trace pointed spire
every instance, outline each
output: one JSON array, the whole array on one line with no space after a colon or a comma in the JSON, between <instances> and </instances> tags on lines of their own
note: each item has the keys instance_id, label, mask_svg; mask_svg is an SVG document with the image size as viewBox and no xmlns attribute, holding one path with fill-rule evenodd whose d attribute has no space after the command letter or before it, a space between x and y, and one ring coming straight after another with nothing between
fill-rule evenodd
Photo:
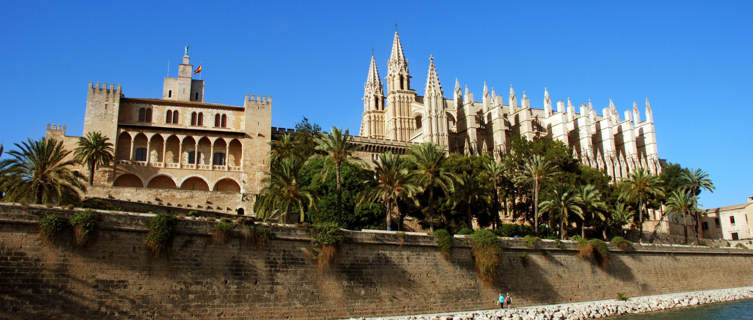
<instances>
[{"instance_id":1,"label":"pointed spire","mask_svg":"<svg viewBox=\"0 0 753 320\"><path fill-rule=\"evenodd\" d=\"M653 122L653 114L652 109L649 102L648 98L646 98L645 105L646 121L651 122Z\"/></svg>"},{"instance_id":2,"label":"pointed spire","mask_svg":"<svg viewBox=\"0 0 753 320\"><path fill-rule=\"evenodd\" d=\"M461 92L461 89L460 84L458 78L456 78L455 85L455 91L457 92Z\"/></svg>"},{"instance_id":3,"label":"pointed spire","mask_svg":"<svg viewBox=\"0 0 753 320\"><path fill-rule=\"evenodd\" d=\"M374 56L372 55L366 82L367 85L370 85L374 86L375 85L381 87L381 82Z\"/></svg>"},{"instance_id":4,"label":"pointed spire","mask_svg":"<svg viewBox=\"0 0 753 320\"><path fill-rule=\"evenodd\" d=\"M612 99L610 97L609 102L609 108L612 109L616 109L616 108Z\"/></svg>"},{"instance_id":5,"label":"pointed spire","mask_svg":"<svg viewBox=\"0 0 753 320\"><path fill-rule=\"evenodd\" d=\"M530 107L530 101L527 96L526 91L523 91L522 104L523 107L526 108Z\"/></svg>"},{"instance_id":6,"label":"pointed spire","mask_svg":"<svg viewBox=\"0 0 753 320\"><path fill-rule=\"evenodd\" d=\"M509 104L510 108L514 108L517 107L517 98L516 96L512 85L510 85L509 100Z\"/></svg>"},{"instance_id":7,"label":"pointed spire","mask_svg":"<svg viewBox=\"0 0 753 320\"><path fill-rule=\"evenodd\" d=\"M483 86L483 96L486 97L489 95L489 92L486 81L484 81Z\"/></svg>"},{"instance_id":8,"label":"pointed spire","mask_svg":"<svg viewBox=\"0 0 753 320\"><path fill-rule=\"evenodd\" d=\"M454 99L456 100L462 97L462 92L458 78L456 78L454 92L453 90Z\"/></svg>"},{"instance_id":9,"label":"pointed spire","mask_svg":"<svg viewBox=\"0 0 753 320\"><path fill-rule=\"evenodd\" d=\"M633 103L633 108L632 113L633 111L633 116L634 124L637 125L640 123L640 114L639 110L637 106L637 102L635 100Z\"/></svg>"},{"instance_id":10,"label":"pointed spire","mask_svg":"<svg viewBox=\"0 0 753 320\"><path fill-rule=\"evenodd\" d=\"M469 95L469 89L467 85L466 84L465 89L464 93L466 97L467 96Z\"/></svg>"},{"instance_id":11,"label":"pointed spire","mask_svg":"<svg viewBox=\"0 0 753 320\"><path fill-rule=\"evenodd\" d=\"M430 56L430 64L428 72L426 86L425 95L436 94L443 96L441 84L438 78L438 74L437 74L433 56Z\"/></svg>"},{"instance_id":12,"label":"pointed spire","mask_svg":"<svg viewBox=\"0 0 753 320\"><path fill-rule=\"evenodd\" d=\"M552 112L552 104L550 96L547 88L545 88L544 97L544 104L545 116L547 117L551 116Z\"/></svg>"},{"instance_id":13,"label":"pointed spire","mask_svg":"<svg viewBox=\"0 0 753 320\"><path fill-rule=\"evenodd\" d=\"M393 60L401 62L405 62L405 58L401 42L400 41L399 35L397 31L395 31L394 35L392 51L391 52L390 58L391 62Z\"/></svg>"},{"instance_id":14,"label":"pointed spire","mask_svg":"<svg viewBox=\"0 0 753 320\"><path fill-rule=\"evenodd\" d=\"M547 103L551 104L550 94L549 93L547 88L545 86L544 100L546 105Z\"/></svg>"}]
</instances>

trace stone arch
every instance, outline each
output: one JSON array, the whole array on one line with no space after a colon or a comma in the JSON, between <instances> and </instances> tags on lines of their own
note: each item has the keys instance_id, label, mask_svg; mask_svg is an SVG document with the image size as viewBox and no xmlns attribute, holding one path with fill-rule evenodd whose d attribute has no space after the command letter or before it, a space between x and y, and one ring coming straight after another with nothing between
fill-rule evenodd
<instances>
[{"instance_id":1,"label":"stone arch","mask_svg":"<svg viewBox=\"0 0 753 320\"><path fill-rule=\"evenodd\" d=\"M229 152L227 164L237 167L240 167L242 162L242 144L236 139L232 139L229 144Z\"/></svg>"},{"instance_id":2,"label":"stone arch","mask_svg":"<svg viewBox=\"0 0 753 320\"><path fill-rule=\"evenodd\" d=\"M170 163L177 163L180 161L179 154L180 145L180 141L178 137L174 135L170 135L166 140L166 148L164 158L165 156L165 162Z\"/></svg>"},{"instance_id":3,"label":"stone arch","mask_svg":"<svg viewBox=\"0 0 753 320\"><path fill-rule=\"evenodd\" d=\"M123 131L118 137L116 149L116 159L121 160L130 160L131 138L130 133Z\"/></svg>"},{"instance_id":4,"label":"stone arch","mask_svg":"<svg viewBox=\"0 0 753 320\"><path fill-rule=\"evenodd\" d=\"M177 186L174 180L171 176L164 174L159 174L154 176L147 180L146 186L147 188L170 189L177 189Z\"/></svg>"},{"instance_id":5,"label":"stone arch","mask_svg":"<svg viewBox=\"0 0 753 320\"><path fill-rule=\"evenodd\" d=\"M208 137L203 137L199 140L198 147L198 152L197 163L206 165L211 164L211 142Z\"/></svg>"},{"instance_id":6,"label":"stone arch","mask_svg":"<svg viewBox=\"0 0 753 320\"><path fill-rule=\"evenodd\" d=\"M220 138L215 140L213 146L214 153L212 156L211 163L214 165L225 165L228 163L226 162L227 156L226 154L227 144L225 140Z\"/></svg>"},{"instance_id":7,"label":"stone arch","mask_svg":"<svg viewBox=\"0 0 753 320\"><path fill-rule=\"evenodd\" d=\"M184 179L180 185L180 189L186 190L190 190L209 191L209 187L207 181L203 177L197 176L192 176Z\"/></svg>"},{"instance_id":8,"label":"stone arch","mask_svg":"<svg viewBox=\"0 0 753 320\"><path fill-rule=\"evenodd\" d=\"M196 141L193 137L189 136L183 139L182 144L182 149L181 162L187 164L196 164L196 160L195 153L194 153L196 145Z\"/></svg>"},{"instance_id":9,"label":"stone arch","mask_svg":"<svg viewBox=\"0 0 753 320\"><path fill-rule=\"evenodd\" d=\"M147 156L148 152L147 151L147 147L148 139L144 133L137 133L133 140L133 149L132 160L137 161L146 161Z\"/></svg>"},{"instance_id":10,"label":"stone arch","mask_svg":"<svg viewBox=\"0 0 753 320\"><path fill-rule=\"evenodd\" d=\"M165 142L163 137L159 134L155 134L151 139L149 143L149 149L148 156L150 162L163 162L164 158L163 151Z\"/></svg>"},{"instance_id":11,"label":"stone arch","mask_svg":"<svg viewBox=\"0 0 753 320\"><path fill-rule=\"evenodd\" d=\"M144 186L143 181L139 177L134 174L129 173L125 173L116 178L112 186L125 187L136 187L143 188Z\"/></svg>"},{"instance_id":12,"label":"stone arch","mask_svg":"<svg viewBox=\"0 0 753 320\"><path fill-rule=\"evenodd\" d=\"M224 178L223 178L216 182L213 188L213 191L231 192L235 192L237 193L241 192L241 188L239 184L233 179L228 177Z\"/></svg>"}]
</instances>

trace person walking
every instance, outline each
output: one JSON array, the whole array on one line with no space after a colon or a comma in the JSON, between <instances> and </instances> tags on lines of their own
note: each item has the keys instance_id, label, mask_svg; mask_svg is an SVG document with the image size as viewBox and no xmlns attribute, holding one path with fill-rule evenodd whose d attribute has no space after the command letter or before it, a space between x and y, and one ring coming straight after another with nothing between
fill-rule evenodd
<instances>
[{"instance_id":1,"label":"person walking","mask_svg":"<svg viewBox=\"0 0 753 320\"><path fill-rule=\"evenodd\" d=\"M511 296L509 292L507 292L506 294L505 301L506 305L507 303L508 308L510 308L511 302Z\"/></svg>"},{"instance_id":2,"label":"person walking","mask_svg":"<svg viewBox=\"0 0 753 320\"><path fill-rule=\"evenodd\" d=\"M501 309L504 309L505 299L505 297L500 291L498 301Z\"/></svg>"}]
</instances>

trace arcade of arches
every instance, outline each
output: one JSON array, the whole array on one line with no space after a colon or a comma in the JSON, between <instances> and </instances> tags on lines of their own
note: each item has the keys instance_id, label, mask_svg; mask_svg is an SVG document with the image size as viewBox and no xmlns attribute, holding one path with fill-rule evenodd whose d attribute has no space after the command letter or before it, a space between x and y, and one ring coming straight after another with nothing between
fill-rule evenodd
<instances>
[{"instance_id":1,"label":"arcade of arches","mask_svg":"<svg viewBox=\"0 0 753 320\"><path fill-rule=\"evenodd\" d=\"M126 173L117 177L112 186L119 187L131 187L157 189L175 189L199 191L214 191L240 193L242 189L235 179L227 177L222 178L212 184L211 190L210 185L203 177L197 176L190 176L177 183L173 178L167 175L163 174L158 175L150 179L145 183L143 179L132 173Z\"/></svg>"},{"instance_id":2,"label":"arcade of arches","mask_svg":"<svg viewBox=\"0 0 753 320\"><path fill-rule=\"evenodd\" d=\"M243 150L242 143L236 138L198 136L136 132L122 131L118 137L115 154L117 161L161 168L178 168L229 171L242 171Z\"/></svg>"}]
</instances>

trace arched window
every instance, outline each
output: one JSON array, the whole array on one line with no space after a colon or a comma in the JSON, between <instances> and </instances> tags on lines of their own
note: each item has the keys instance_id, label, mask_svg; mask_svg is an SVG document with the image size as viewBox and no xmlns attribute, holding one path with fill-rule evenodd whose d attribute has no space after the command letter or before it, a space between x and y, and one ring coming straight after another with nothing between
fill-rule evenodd
<instances>
[{"instance_id":1,"label":"arched window","mask_svg":"<svg viewBox=\"0 0 753 320\"><path fill-rule=\"evenodd\" d=\"M221 126L222 128L226 128L226 119L227 121L226 115L223 114L221 117Z\"/></svg>"},{"instance_id":2,"label":"arched window","mask_svg":"<svg viewBox=\"0 0 753 320\"><path fill-rule=\"evenodd\" d=\"M197 125L199 126L203 126L203 113L201 112L198 113Z\"/></svg>"},{"instance_id":3,"label":"arched window","mask_svg":"<svg viewBox=\"0 0 753 320\"><path fill-rule=\"evenodd\" d=\"M172 90L169 90L168 93L168 97L171 97L172 95Z\"/></svg>"},{"instance_id":4,"label":"arched window","mask_svg":"<svg viewBox=\"0 0 753 320\"><path fill-rule=\"evenodd\" d=\"M135 160L138 161L146 161L147 155L147 149L145 148L137 148L135 151Z\"/></svg>"},{"instance_id":5,"label":"arched window","mask_svg":"<svg viewBox=\"0 0 753 320\"><path fill-rule=\"evenodd\" d=\"M152 110L151 108L147 108L146 111L146 117L145 121L151 123L152 121Z\"/></svg>"},{"instance_id":6,"label":"arched window","mask_svg":"<svg viewBox=\"0 0 753 320\"><path fill-rule=\"evenodd\" d=\"M192 112L191 115L191 125L194 126L197 124L197 116L196 112Z\"/></svg>"},{"instance_id":7,"label":"arched window","mask_svg":"<svg viewBox=\"0 0 753 320\"><path fill-rule=\"evenodd\" d=\"M140 108L138 112L138 121L140 122L144 122L145 120L145 108Z\"/></svg>"},{"instance_id":8,"label":"arched window","mask_svg":"<svg viewBox=\"0 0 753 320\"><path fill-rule=\"evenodd\" d=\"M178 123L179 119L179 114L177 110L173 112L172 123Z\"/></svg>"},{"instance_id":9,"label":"arched window","mask_svg":"<svg viewBox=\"0 0 753 320\"><path fill-rule=\"evenodd\" d=\"M171 110L167 110L166 114L165 123L172 123L172 112Z\"/></svg>"},{"instance_id":10,"label":"arched window","mask_svg":"<svg viewBox=\"0 0 753 320\"><path fill-rule=\"evenodd\" d=\"M216 127L220 127L220 116L221 115L217 114L215 116L214 126Z\"/></svg>"}]
</instances>

